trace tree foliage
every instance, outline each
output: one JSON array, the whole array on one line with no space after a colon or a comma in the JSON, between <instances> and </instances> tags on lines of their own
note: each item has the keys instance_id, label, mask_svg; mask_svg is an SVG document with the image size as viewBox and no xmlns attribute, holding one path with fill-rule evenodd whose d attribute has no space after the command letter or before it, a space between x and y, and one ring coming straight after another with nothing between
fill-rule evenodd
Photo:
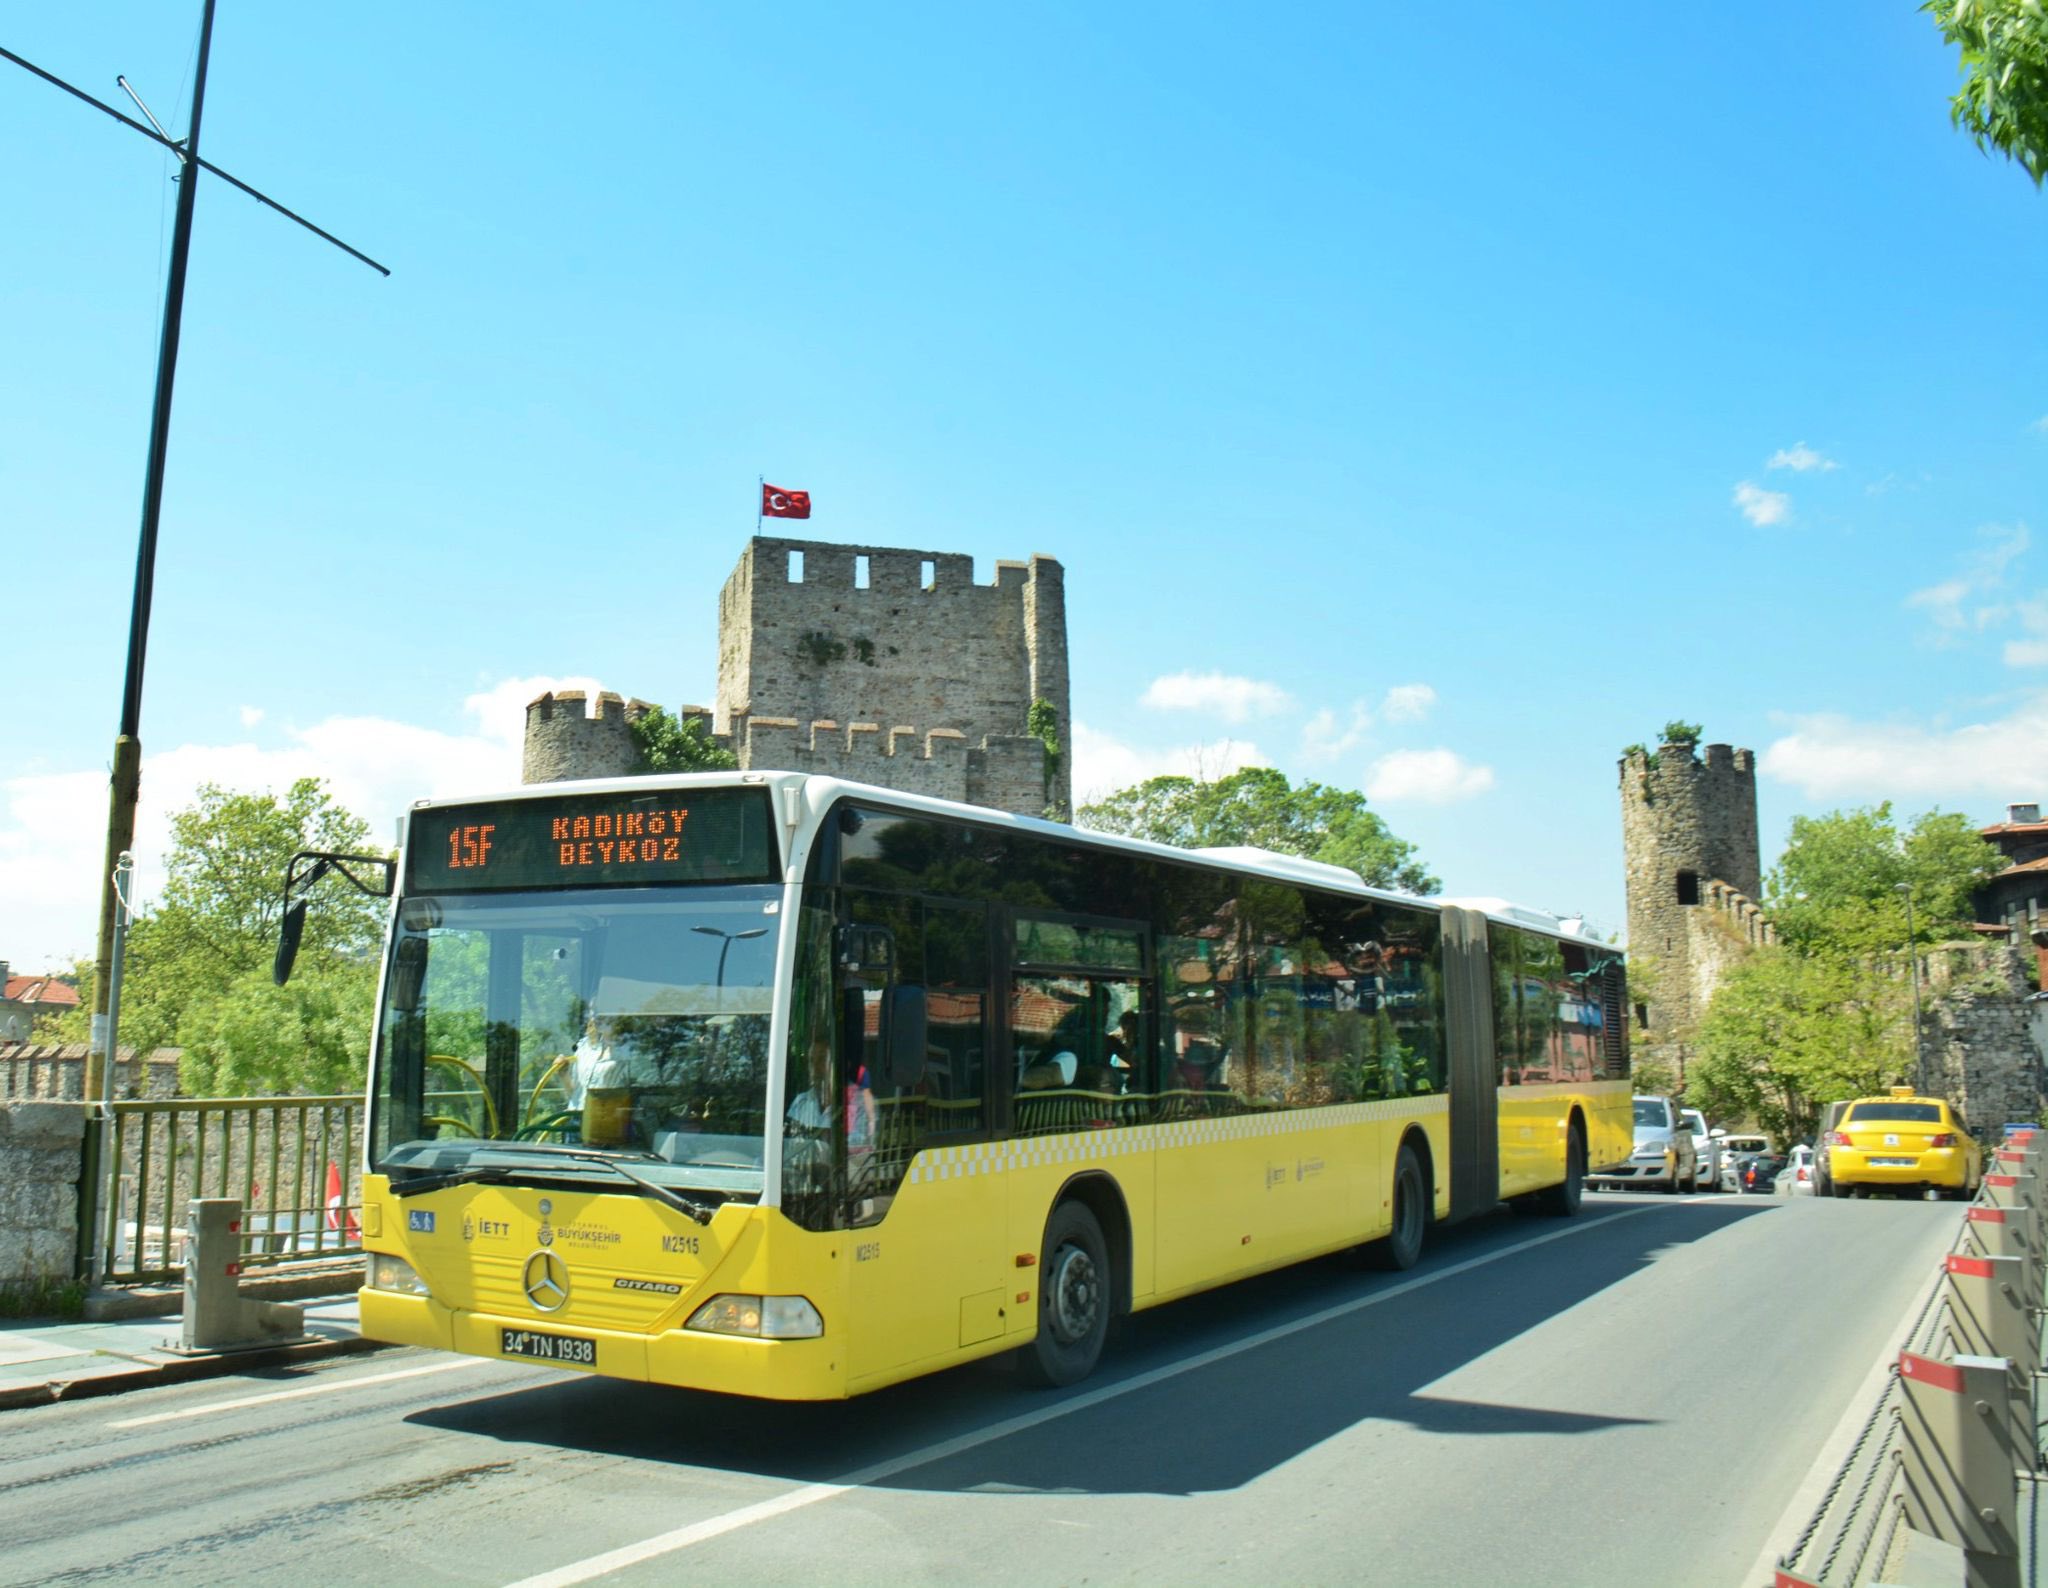
<instances>
[{"instance_id":1,"label":"tree foliage","mask_svg":"<svg viewBox=\"0 0 2048 1588\"><path fill-rule=\"evenodd\" d=\"M1946 42L1959 47L1962 87L1950 102L1952 124L1967 132L1983 151L1996 150L2018 163L2039 189L2048 178L2048 6L2041 0L1929 0L1920 8L1933 17Z\"/></svg>"},{"instance_id":2,"label":"tree foliage","mask_svg":"<svg viewBox=\"0 0 2048 1588\"><path fill-rule=\"evenodd\" d=\"M1910 1069L1910 996L1908 982L1872 961L1834 954L1803 953L1781 944L1762 948L1733 968L1716 988L1712 1002L1699 1023L1697 1056L1687 1070L1687 1101L1713 1115L1750 1118L1783 1141L1810 1136L1821 1104L1835 1099L1870 1094L1904 1077Z\"/></svg>"},{"instance_id":3,"label":"tree foliage","mask_svg":"<svg viewBox=\"0 0 2048 1588\"><path fill-rule=\"evenodd\" d=\"M124 961L119 1041L139 1051L181 1045L180 1084L189 1095L212 1096L354 1090L365 1076L375 977L374 952L381 938L385 904L334 879L322 884L310 908L293 980L282 990L271 983L286 865L297 850L370 853L368 825L335 803L319 779L299 779L284 795L237 793L204 784L194 805L174 815L163 897L140 913L129 930ZM81 1009L63 1018L54 1037L85 1041L93 998L89 964L81 964Z\"/></svg>"},{"instance_id":4,"label":"tree foliage","mask_svg":"<svg viewBox=\"0 0 2048 1588\"><path fill-rule=\"evenodd\" d=\"M1272 768L1252 767L1208 783L1177 775L1157 776L1081 808L1078 826L1190 848L1247 845L1339 865L1355 872L1369 884L1420 894L1434 893L1441 885L1416 856L1415 846L1395 836L1360 793L1306 781L1295 788L1284 774Z\"/></svg>"},{"instance_id":5,"label":"tree foliage","mask_svg":"<svg viewBox=\"0 0 2048 1588\"><path fill-rule=\"evenodd\" d=\"M2006 865L2003 857L1958 814L1926 811L1901 832L1887 802L1875 806L1794 819L1784 853L1766 880L1766 905L1782 941L1803 952L1872 956L1904 953L1909 889L1916 943L1941 941L1965 931L1973 918L1972 894Z\"/></svg>"},{"instance_id":6,"label":"tree foliage","mask_svg":"<svg viewBox=\"0 0 2048 1588\"><path fill-rule=\"evenodd\" d=\"M708 734L702 716L680 721L658 705L628 723L638 754L636 772L646 774L737 769L738 763L735 753L716 744Z\"/></svg>"},{"instance_id":7,"label":"tree foliage","mask_svg":"<svg viewBox=\"0 0 2048 1588\"><path fill-rule=\"evenodd\" d=\"M1810 1135L1820 1105L1910 1079L1914 1070L1906 901L1910 889L1915 945L1950 939L1968 928L1973 890L2003 867L2003 858L1958 815L1932 810L1900 830L1888 804L1794 819L1786 848L1766 881L1766 902L1780 941L1746 957L1721 980L1695 1034L1695 1057L1686 1072L1688 1101L1729 1117L1746 1116L1786 1140Z\"/></svg>"}]
</instances>

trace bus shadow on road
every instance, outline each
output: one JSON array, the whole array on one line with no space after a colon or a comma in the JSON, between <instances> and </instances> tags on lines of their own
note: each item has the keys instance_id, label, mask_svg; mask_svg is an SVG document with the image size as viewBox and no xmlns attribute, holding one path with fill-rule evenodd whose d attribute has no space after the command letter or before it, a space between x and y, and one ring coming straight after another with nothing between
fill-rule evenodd
<instances>
[{"instance_id":1,"label":"bus shadow on road","mask_svg":"<svg viewBox=\"0 0 2048 1588\"><path fill-rule=\"evenodd\" d=\"M1570 1227L1502 1213L1434 1234L1424 1262L1407 1275L1366 1274L1348 1257L1313 1261L1124 1319L1095 1377L1065 1392L1028 1390L1003 1358L969 1365L844 1403L783 1405L581 1376L414 1413L409 1420L465 1435L807 1483L841 1481L861 1472L883 1487L943 1493L1195 1494L1236 1489L1337 1435L1377 1421L1448 1436L1580 1435L1655 1421L1593 1409L1489 1404L1425 1394L1430 1385L1643 1272L1657 1259L1782 1205L1775 1200L1680 1203L1612 1198L1595 1203ZM1585 1350L1586 1341L1564 1337L1558 1348Z\"/></svg>"}]
</instances>

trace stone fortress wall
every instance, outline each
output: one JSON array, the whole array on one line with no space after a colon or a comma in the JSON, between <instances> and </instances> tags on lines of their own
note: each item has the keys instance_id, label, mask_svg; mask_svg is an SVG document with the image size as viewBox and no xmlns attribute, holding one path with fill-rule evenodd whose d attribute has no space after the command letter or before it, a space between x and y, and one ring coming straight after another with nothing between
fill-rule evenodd
<instances>
[{"instance_id":1,"label":"stone fortress wall","mask_svg":"<svg viewBox=\"0 0 2048 1588\"><path fill-rule=\"evenodd\" d=\"M1050 556L998 564L993 584L975 584L970 556L759 536L750 542L722 591L716 706L682 706L679 716L704 720L714 742L733 751L742 768L820 773L1032 815L1071 809L1070 757L1052 758L1026 727L1034 702L1046 702L1059 740L1070 734L1063 570ZM565 691L537 698L527 709L523 777L528 783L631 774L636 759L628 725L650 708L643 700Z\"/></svg>"}]
</instances>

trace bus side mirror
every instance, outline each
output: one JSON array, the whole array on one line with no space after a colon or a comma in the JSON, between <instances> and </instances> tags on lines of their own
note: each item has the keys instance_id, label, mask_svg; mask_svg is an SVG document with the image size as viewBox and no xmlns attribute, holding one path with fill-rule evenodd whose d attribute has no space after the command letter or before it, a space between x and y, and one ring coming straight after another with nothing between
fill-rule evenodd
<instances>
[{"instance_id":1,"label":"bus side mirror","mask_svg":"<svg viewBox=\"0 0 2048 1588\"><path fill-rule=\"evenodd\" d=\"M307 908L306 900L300 899L287 909L281 921L279 941L273 965L273 983L280 987L286 984L292 969L303 933Z\"/></svg>"},{"instance_id":2,"label":"bus side mirror","mask_svg":"<svg viewBox=\"0 0 2048 1588\"><path fill-rule=\"evenodd\" d=\"M885 1083L893 1088L912 1087L923 1081L926 1059L927 1033L927 1003L925 991L922 987L896 986L889 991Z\"/></svg>"}]
</instances>

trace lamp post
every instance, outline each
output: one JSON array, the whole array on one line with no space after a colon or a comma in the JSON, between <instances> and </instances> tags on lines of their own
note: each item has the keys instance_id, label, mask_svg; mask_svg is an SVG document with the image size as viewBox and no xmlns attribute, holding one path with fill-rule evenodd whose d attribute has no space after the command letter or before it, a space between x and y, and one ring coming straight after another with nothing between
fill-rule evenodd
<instances>
[{"instance_id":1,"label":"lamp post","mask_svg":"<svg viewBox=\"0 0 2048 1588\"><path fill-rule=\"evenodd\" d=\"M1893 885L1904 900L1906 913L1907 943L1913 1000L1914 1068L1916 1091L1922 1095L1927 1094L1924 1054L1922 1043L1922 1011L1917 949L1913 920L1912 885L1909 881Z\"/></svg>"},{"instance_id":2,"label":"lamp post","mask_svg":"<svg viewBox=\"0 0 2048 1588\"><path fill-rule=\"evenodd\" d=\"M730 933L714 926L701 924L693 927L694 931L723 939L717 966L715 985L722 990L726 959L733 942L755 938L765 935L768 929L764 927Z\"/></svg>"}]
</instances>

